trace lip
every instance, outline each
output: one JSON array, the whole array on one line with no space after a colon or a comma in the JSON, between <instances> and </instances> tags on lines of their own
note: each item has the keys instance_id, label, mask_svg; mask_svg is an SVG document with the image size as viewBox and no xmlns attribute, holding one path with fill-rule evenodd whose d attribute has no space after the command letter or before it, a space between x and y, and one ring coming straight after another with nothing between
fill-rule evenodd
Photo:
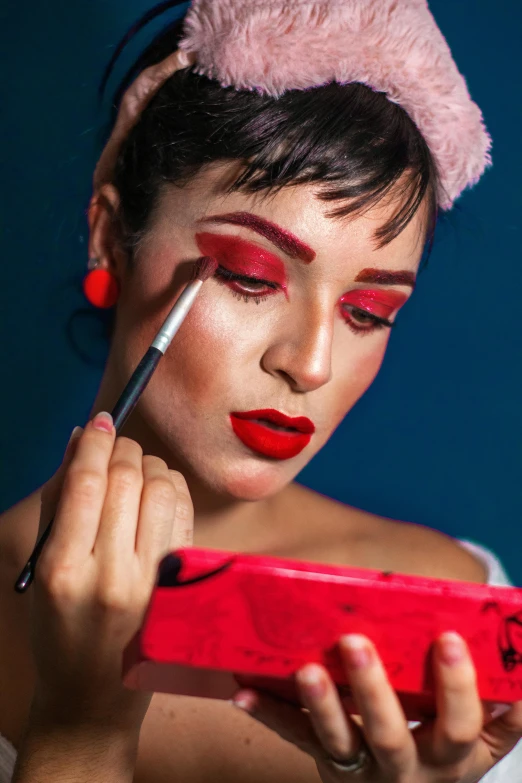
<instances>
[{"instance_id":1,"label":"lip","mask_svg":"<svg viewBox=\"0 0 522 783\"><path fill-rule=\"evenodd\" d=\"M290 417L277 410L268 409L231 413L230 418L233 431L242 443L254 452L273 459L284 460L295 457L308 445L315 430L315 426L311 420L305 417ZM288 431L275 430L269 424L283 427L292 428Z\"/></svg>"}]
</instances>

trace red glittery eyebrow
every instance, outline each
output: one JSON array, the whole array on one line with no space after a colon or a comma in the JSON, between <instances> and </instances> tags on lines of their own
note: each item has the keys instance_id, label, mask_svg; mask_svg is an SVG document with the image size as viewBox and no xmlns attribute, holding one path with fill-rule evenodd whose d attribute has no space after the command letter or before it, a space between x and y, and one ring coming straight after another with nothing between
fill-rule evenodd
<instances>
[{"instance_id":1,"label":"red glittery eyebrow","mask_svg":"<svg viewBox=\"0 0 522 783\"><path fill-rule=\"evenodd\" d=\"M395 272L390 270L386 270L369 268L365 268L355 277L355 282L372 283L384 285L406 285L415 288L416 282L416 278L414 273L408 270L399 271Z\"/></svg>"},{"instance_id":2,"label":"red glittery eyebrow","mask_svg":"<svg viewBox=\"0 0 522 783\"><path fill-rule=\"evenodd\" d=\"M293 258L297 258L307 263L313 261L316 256L316 252L291 233L266 219L248 212L234 212L221 215L214 215L206 216L197 221L198 223L207 222L225 223L243 226L263 236L287 255Z\"/></svg>"}]
</instances>

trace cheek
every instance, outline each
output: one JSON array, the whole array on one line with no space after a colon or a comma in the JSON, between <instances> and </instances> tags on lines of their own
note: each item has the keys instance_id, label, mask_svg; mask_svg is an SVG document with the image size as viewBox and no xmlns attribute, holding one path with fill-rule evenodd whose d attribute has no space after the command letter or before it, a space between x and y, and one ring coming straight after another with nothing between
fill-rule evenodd
<instances>
[{"instance_id":1,"label":"cheek","mask_svg":"<svg viewBox=\"0 0 522 783\"><path fill-rule=\"evenodd\" d=\"M339 349L334 356L334 371L335 401L333 405L334 429L362 396L374 380L382 364L389 338L389 334L384 339L374 340L371 336L365 337L354 337L355 341L351 339L348 351L345 347Z\"/></svg>"},{"instance_id":2,"label":"cheek","mask_svg":"<svg viewBox=\"0 0 522 783\"><path fill-rule=\"evenodd\" d=\"M234 297L225 288L214 281L209 281L203 288L163 361L163 387L181 391L189 406L203 413L230 403L234 406L243 399L247 400L252 393L251 381L267 338L267 318L249 317L249 307L254 317L258 314L255 304L247 305ZM169 309L157 319L159 325Z\"/></svg>"},{"instance_id":3,"label":"cheek","mask_svg":"<svg viewBox=\"0 0 522 783\"><path fill-rule=\"evenodd\" d=\"M165 358L165 367L169 376L177 386L181 384L184 392L193 402L204 408L211 407L213 398L222 391L229 373L232 371L231 362L234 358L230 319L224 324L212 304L202 291L187 317Z\"/></svg>"}]
</instances>

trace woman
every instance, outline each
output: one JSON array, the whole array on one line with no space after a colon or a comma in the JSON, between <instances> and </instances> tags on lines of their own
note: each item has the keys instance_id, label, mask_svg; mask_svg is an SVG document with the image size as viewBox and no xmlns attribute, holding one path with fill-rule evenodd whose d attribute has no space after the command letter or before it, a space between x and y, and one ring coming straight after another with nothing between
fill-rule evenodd
<instances>
[{"instance_id":1,"label":"woman","mask_svg":"<svg viewBox=\"0 0 522 783\"><path fill-rule=\"evenodd\" d=\"M161 554L193 539L197 545L480 582L495 580L490 559L430 529L382 519L322 497L292 482L376 377L396 315L411 294L425 245L431 242L438 208L449 206L463 187L478 177L488 160L488 138L423 3L332 3L315 16L281 17L280 47L253 4L239 2L246 27L215 30L213 26L234 17L234 3L193 3L186 25L167 28L142 57L126 83L142 73L124 99L116 128L98 168L89 216L91 269L104 270L119 293L110 355L90 424L73 436L61 470L44 488L5 514L1 526L2 627L9 644L1 653L0 731L5 764L19 747L16 783L41 780L190 781L402 781L512 781L522 733L522 703L495 717L484 710L476 694L474 669L461 638L445 633L436 644L437 718L420 726L409 726L380 665L378 651L364 637L346 637L338 643L362 718L347 716L324 669L306 665L296 677L305 712L247 690L238 693L233 704L124 691L120 683L121 652L141 621ZM107 414L187 278L189 267L201 255L215 256L220 268L204 289L119 439ZM324 18L333 23L346 11L339 28L371 50L375 34L383 51L398 51L408 32L416 33L386 89L373 90L364 78L321 78L288 86L288 79L330 59L334 71L344 56ZM401 83L401 69L427 48L419 30L432 36L442 72L453 83L467 120L444 136L445 110L427 81ZM22 598L12 593L12 584L58 503L53 531L42 556L34 589ZM240 39L246 28L266 38L268 54ZM177 50L179 45L195 53L200 75ZM273 92L249 89L265 77ZM237 73L226 87L225 70Z\"/></svg>"}]
</instances>

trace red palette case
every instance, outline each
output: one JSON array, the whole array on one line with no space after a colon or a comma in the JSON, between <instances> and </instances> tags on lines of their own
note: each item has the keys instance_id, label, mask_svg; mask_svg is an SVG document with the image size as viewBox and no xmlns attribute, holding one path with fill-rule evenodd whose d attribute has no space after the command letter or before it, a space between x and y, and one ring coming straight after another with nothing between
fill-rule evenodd
<instances>
[{"instance_id":1,"label":"red palette case","mask_svg":"<svg viewBox=\"0 0 522 783\"><path fill-rule=\"evenodd\" d=\"M434 714L434 688L430 658L433 640L444 631L456 630L467 640L477 670L480 698L489 703L508 703L522 699L522 589L410 576L386 572L192 548L170 553L160 564L157 583L142 627L125 652L123 666L124 683L132 688L213 698L230 698L239 686L254 686L295 702L294 673L307 662L319 662L327 667L351 710L356 713L337 649L338 638L345 633L360 633L369 637L375 644L409 719L418 720Z\"/></svg>"}]
</instances>

